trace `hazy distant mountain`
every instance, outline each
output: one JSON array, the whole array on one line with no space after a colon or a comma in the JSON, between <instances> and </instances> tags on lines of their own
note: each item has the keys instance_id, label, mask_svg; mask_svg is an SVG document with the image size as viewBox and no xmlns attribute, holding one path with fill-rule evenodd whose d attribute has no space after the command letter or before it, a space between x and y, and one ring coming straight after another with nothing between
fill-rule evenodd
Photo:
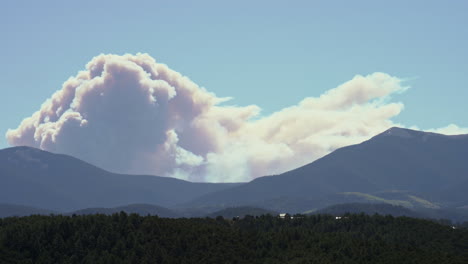
<instances>
[{"instance_id":1,"label":"hazy distant mountain","mask_svg":"<svg viewBox=\"0 0 468 264\"><path fill-rule=\"evenodd\" d=\"M169 206L189 201L196 197L240 184L228 184L194 183L167 177L132 175L127 175L111 173L75 158L65 155L55 154L28 147L15 147L0 150L0 203L20 204L60 211L70 211L83 208L98 207L113 207L125 204L134 204L138 203L155 204L163 206Z\"/></svg>"},{"instance_id":2,"label":"hazy distant mountain","mask_svg":"<svg viewBox=\"0 0 468 264\"><path fill-rule=\"evenodd\" d=\"M15 216L22 217L20 216L39 215L47 215L57 213L57 212L50 210L32 207L28 206L13 204L8 204L0 203L0 218L7 217Z\"/></svg>"},{"instance_id":3,"label":"hazy distant mountain","mask_svg":"<svg viewBox=\"0 0 468 264\"><path fill-rule=\"evenodd\" d=\"M167 208L162 207L148 204L132 204L130 205L122 206L111 208L88 208L75 211L66 214L68 215L72 215L74 214L79 215L100 214L104 214L108 215L121 212L122 211L128 214L132 214L133 213L138 214L142 216L151 215L157 215L160 217L174 218L182 216L181 215Z\"/></svg>"},{"instance_id":4,"label":"hazy distant mountain","mask_svg":"<svg viewBox=\"0 0 468 264\"><path fill-rule=\"evenodd\" d=\"M468 183L468 135L450 136L398 128L392 128L363 143L342 148L312 163L291 171L275 176L262 177L246 184L206 195L188 204L187 206L235 206L248 205L284 211L300 212L333 204L347 202L358 202L368 199L382 202L389 200L378 196L392 191L404 193L410 206L431 206L455 207L468 205L468 193L465 187Z\"/></svg>"}]
</instances>

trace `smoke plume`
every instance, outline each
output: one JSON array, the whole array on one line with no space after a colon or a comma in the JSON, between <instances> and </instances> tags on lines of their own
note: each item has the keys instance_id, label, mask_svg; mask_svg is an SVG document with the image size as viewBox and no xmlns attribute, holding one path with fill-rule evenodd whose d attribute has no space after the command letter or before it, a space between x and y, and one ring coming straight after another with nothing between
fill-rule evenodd
<instances>
[{"instance_id":1,"label":"smoke plume","mask_svg":"<svg viewBox=\"0 0 468 264\"><path fill-rule=\"evenodd\" d=\"M220 98L194 83L188 78L162 64L158 63L147 54L128 55L99 55L88 63L85 70L70 78L32 116L24 119L18 128L8 131L6 135L9 144L31 146L54 152L69 154L109 170L123 173L150 174L175 177L193 181L226 182L248 181L256 177L280 173L308 163L340 147L361 142L394 125L391 118L399 114L403 108L403 104L389 102L388 97L405 89L398 78L382 73L375 73L365 76L358 75L349 81L317 97L306 98L297 104L264 117L259 116L260 108L254 105L242 107L226 105L227 98ZM451 132L458 127L451 126L444 129Z\"/></svg>"}]
</instances>

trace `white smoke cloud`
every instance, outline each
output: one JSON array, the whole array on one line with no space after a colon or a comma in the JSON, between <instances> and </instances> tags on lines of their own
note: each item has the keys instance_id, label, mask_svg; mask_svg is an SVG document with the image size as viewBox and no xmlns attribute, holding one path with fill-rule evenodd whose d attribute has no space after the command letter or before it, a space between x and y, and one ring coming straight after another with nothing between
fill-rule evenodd
<instances>
[{"instance_id":1,"label":"white smoke cloud","mask_svg":"<svg viewBox=\"0 0 468 264\"><path fill-rule=\"evenodd\" d=\"M382 73L358 76L316 98L306 98L296 105L284 109L266 117L259 117L260 108L254 105L243 107L222 105L228 98L220 98L200 87L186 77L157 62L147 54L127 55L113 55L99 55L88 63L85 70L70 78L31 117L24 119L17 129L9 130L6 135L9 144L31 146L54 152L70 154L109 170L124 173L165 175L195 181L225 182L248 181L256 177L280 173L312 161L340 147L361 142L395 125L390 119L399 114L403 107L402 103L391 103L388 99L391 95L405 90L398 78ZM462 129L452 125L440 131L451 132Z\"/></svg>"}]
</instances>

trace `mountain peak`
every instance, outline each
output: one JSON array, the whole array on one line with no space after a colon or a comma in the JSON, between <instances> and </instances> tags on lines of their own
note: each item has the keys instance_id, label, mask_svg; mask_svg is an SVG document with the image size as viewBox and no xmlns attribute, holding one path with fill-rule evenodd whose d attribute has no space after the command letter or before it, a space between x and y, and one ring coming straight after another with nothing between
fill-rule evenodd
<instances>
[{"instance_id":1,"label":"mountain peak","mask_svg":"<svg viewBox=\"0 0 468 264\"><path fill-rule=\"evenodd\" d=\"M43 156L44 156L45 151L35 148L24 146L19 146L17 147L13 147L1 150L0 151L0 158L5 158L5 160L12 164L17 164L17 165L21 164L21 166L26 166L26 165L44 169L48 167L48 165Z\"/></svg>"},{"instance_id":2,"label":"mountain peak","mask_svg":"<svg viewBox=\"0 0 468 264\"><path fill-rule=\"evenodd\" d=\"M448 137L448 136L436 133L416 130L398 127L391 127L391 128L375 136L374 138L379 138L390 137L394 138L411 139L419 139L423 141L425 141L429 139L429 138L438 137Z\"/></svg>"},{"instance_id":3,"label":"mountain peak","mask_svg":"<svg viewBox=\"0 0 468 264\"><path fill-rule=\"evenodd\" d=\"M39 155L42 153L44 153L46 152L42 150L37 148L26 146L14 146L16 147L12 147L0 150L3 153L14 156L19 156L23 157L25 156L29 157Z\"/></svg>"},{"instance_id":4,"label":"mountain peak","mask_svg":"<svg viewBox=\"0 0 468 264\"><path fill-rule=\"evenodd\" d=\"M415 132L420 132L418 131L413 130L397 127L391 127L391 128L387 130L380 134L380 135L385 136L392 136L406 138L411 138Z\"/></svg>"},{"instance_id":5,"label":"mountain peak","mask_svg":"<svg viewBox=\"0 0 468 264\"><path fill-rule=\"evenodd\" d=\"M447 135L438 133L422 131L404 128L396 127L392 127L387 130L377 135L372 138L379 138L381 139L385 137L401 138L410 139L418 139L424 141L435 138L458 139L468 138L468 134L451 135Z\"/></svg>"}]
</instances>

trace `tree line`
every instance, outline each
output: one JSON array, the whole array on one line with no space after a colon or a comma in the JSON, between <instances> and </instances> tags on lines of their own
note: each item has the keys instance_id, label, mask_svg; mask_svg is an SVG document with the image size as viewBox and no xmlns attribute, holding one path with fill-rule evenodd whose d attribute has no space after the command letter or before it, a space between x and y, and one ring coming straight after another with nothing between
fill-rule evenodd
<instances>
[{"instance_id":1,"label":"tree line","mask_svg":"<svg viewBox=\"0 0 468 264\"><path fill-rule=\"evenodd\" d=\"M403 217L357 214L348 214L339 219L329 215L294 216L283 219L269 215L228 219L222 217L212 218L184 218L172 219L141 215L121 213L110 215L63 216L59 215L43 216L15 217L0 219L0 263L205 263L250 263L409 263L468 263L468 229L456 228L425 220Z\"/></svg>"}]
</instances>

